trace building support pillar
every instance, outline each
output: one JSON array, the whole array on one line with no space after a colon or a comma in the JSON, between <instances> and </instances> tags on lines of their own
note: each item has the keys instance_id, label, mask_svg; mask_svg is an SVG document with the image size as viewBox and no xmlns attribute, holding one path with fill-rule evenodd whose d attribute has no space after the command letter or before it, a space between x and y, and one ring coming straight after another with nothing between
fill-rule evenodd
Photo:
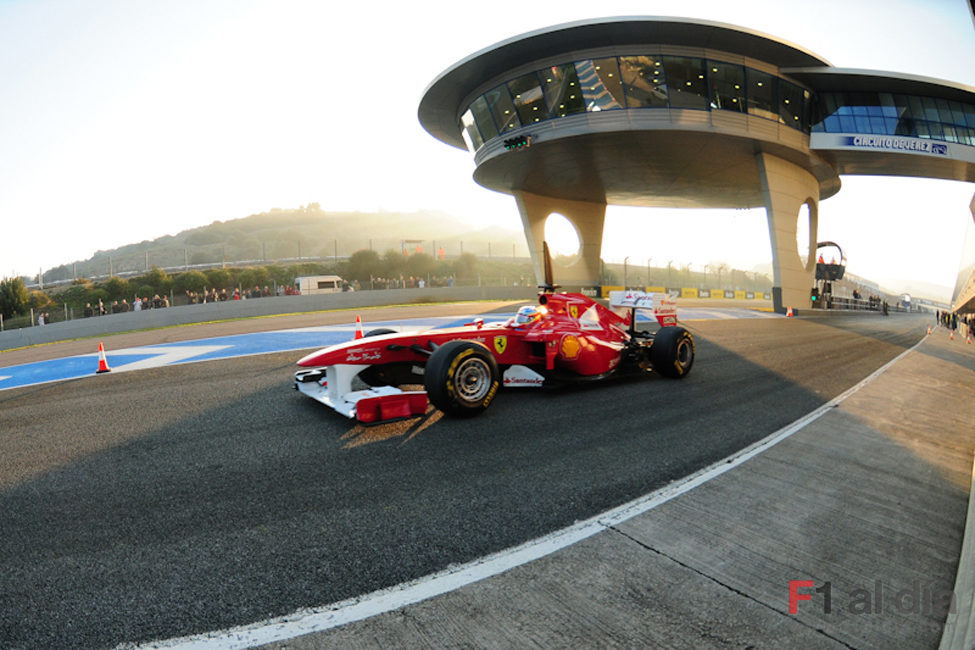
<instances>
[{"instance_id":1,"label":"building support pillar","mask_svg":"<svg viewBox=\"0 0 975 650\"><path fill-rule=\"evenodd\" d=\"M773 260L773 309L779 313L785 313L788 309L811 308L810 291L815 282L816 248L818 232L819 183L810 172L792 163L767 153L757 153L756 159L767 216ZM800 210L803 205L808 205L809 254L804 264L800 257L797 242L797 227Z\"/></svg>"},{"instance_id":2,"label":"building support pillar","mask_svg":"<svg viewBox=\"0 0 975 650\"><path fill-rule=\"evenodd\" d=\"M556 284L565 285L596 286L600 284L600 257L606 208L605 204L567 200L536 195L525 192L513 192L520 213L536 278L538 285L544 284L544 270L543 247L545 223L550 214L557 213L565 217L575 228L580 242L579 257L566 267L553 268Z\"/></svg>"},{"instance_id":3,"label":"building support pillar","mask_svg":"<svg viewBox=\"0 0 975 650\"><path fill-rule=\"evenodd\" d=\"M973 219L968 222L955 288L953 293L951 309L957 312L968 314L975 313L975 194L968 206Z\"/></svg>"}]
</instances>

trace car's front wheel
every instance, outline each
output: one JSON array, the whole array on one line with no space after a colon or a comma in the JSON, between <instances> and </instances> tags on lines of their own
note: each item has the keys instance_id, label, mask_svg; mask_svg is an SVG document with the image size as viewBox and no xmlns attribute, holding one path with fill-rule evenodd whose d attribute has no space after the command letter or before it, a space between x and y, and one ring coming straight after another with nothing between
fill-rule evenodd
<instances>
[{"instance_id":1,"label":"car's front wheel","mask_svg":"<svg viewBox=\"0 0 975 650\"><path fill-rule=\"evenodd\" d=\"M495 358L485 346L471 341L458 340L446 343L435 350L426 364L424 379L426 391L433 405L448 415L459 416L471 416L483 412L491 403L500 385L500 373Z\"/></svg>"}]
</instances>

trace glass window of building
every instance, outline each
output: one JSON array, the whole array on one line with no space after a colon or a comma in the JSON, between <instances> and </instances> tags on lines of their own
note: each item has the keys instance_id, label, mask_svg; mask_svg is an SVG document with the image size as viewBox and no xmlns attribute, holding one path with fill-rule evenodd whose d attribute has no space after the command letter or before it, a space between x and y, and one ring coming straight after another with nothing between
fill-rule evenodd
<instances>
[{"instance_id":1,"label":"glass window of building","mask_svg":"<svg viewBox=\"0 0 975 650\"><path fill-rule=\"evenodd\" d=\"M803 130L803 116L804 92L802 88L796 85L780 79L779 84L779 116L782 122L787 125L800 130Z\"/></svg>"},{"instance_id":2,"label":"glass window of building","mask_svg":"<svg viewBox=\"0 0 975 650\"><path fill-rule=\"evenodd\" d=\"M597 111L623 108L624 100L618 63L615 58L600 59L579 61L575 63L576 73L581 87L583 100L586 111Z\"/></svg>"},{"instance_id":3,"label":"glass window of building","mask_svg":"<svg viewBox=\"0 0 975 650\"><path fill-rule=\"evenodd\" d=\"M923 106L920 97L914 96L908 96L908 101L910 116L915 120L926 120Z\"/></svg>"},{"instance_id":4,"label":"glass window of building","mask_svg":"<svg viewBox=\"0 0 975 650\"><path fill-rule=\"evenodd\" d=\"M909 98L904 95L897 94L892 96L892 101L896 111L896 123L893 133L900 135L915 137L917 136L916 122L911 113ZM884 102L884 96L881 94L881 101Z\"/></svg>"},{"instance_id":5,"label":"glass window of building","mask_svg":"<svg viewBox=\"0 0 975 650\"><path fill-rule=\"evenodd\" d=\"M810 132L814 118L813 113L813 96L811 92L807 90L803 90L803 125L804 123L803 129L806 133Z\"/></svg>"},{"instance_id":6,"label":"glass window of building","mask_svg":"<svg viewBox=\"0 0 975 650\"><path fill-rule=\"evenodd\" d=\"M549 115L553 117L564 117L569 114L584 112L585 108L578 78L574 64L551 66L539 72Z\"/></svg>"},{"instance_id":7,"label":"glass window of building","mask_svg":"<svg viewBox=\"0 0 975 650\"><path fill-rule=\"evenodd\" d=\"M913 137L917 137L917 126L911 118L903 118L895 122L893 133L897 135Z\"/></svg>"},{"instance_id":8,"label":"glass window of building","mask_svg":"<svg viewBox=\"0 0 975 650\"><path fill-rule=\"evenodd\" d=\"M893 134L893 130L888 130L885 118L876 115L872 115L869 117L870 127L870 133L879 134Z\"/></svg>"},{"instance_id":9,"label":"glass window of building","mask_svg":"<svg viewBox=\"0 0 975 650\"><path fill-rule=\"evenodd\" d=\"M839 119L836 114L837 108L835 96L831 93L818 93L818 100L816 106L816 122L811 129L817 132L840 132Z\"/></svg>"},{"instance_id":10,"label":"glass window of building","mask_svg":"<svg viewBox=\"0 0 975 650\"><path fill-rule=\"evenodd\" d=\"M482 95L476 99L469 108L472 112L479 131L484 141L488 141L497 136L499 133L495 124L486 100Z\"/></svg>"},{"instance_id":11,"label":"glass window of building","mask_svg":"<svg viewBox=\"0 0 975 650\"><path fill-rule=\"evenodd\" d=\"M936 103L938 107L939 115L939 121L945 124L953 124L954 120L950 105L948 101L943 99L937 99Z\"/></svg>"},{"instance_id":12,"label":"glass window of building","mask_svg":"<svg viewBox=\"0 0 975 650\"><path fill-rule=\"evenodd\" d=\"M843 131L839 116L834 114L829 116L822 122L823 128L826 132L835 133L839 133Z\"/></svg>"},{"instance_id":13,"label":"glass window of building","mask_svg":"<svg viewBox=\"0 0 975 650\"><path fill-rule=\"evenodd\" d=\"M499 132L503 132L517 128L521 126L514 104L511 99L506 85L501 85L485 93L484 97L492 114L495 123L498 127Z\"/></svg>"},{"instance_id":14,"label":"glass window of building","mask_svg":"<svg viewBox=\"0 0 975 650\"><path fill-rule=\"evenodd\" d=\"M840 126L839 131L845 133L854 133L858 132L857 126L853 115L848 113L840 112L838 115Z\"/></svg>"},{"instance_id":15,"label":"glass window of building","mask_svg":"<svg viewBox=\"0 0 975 650\"><path fill-rule=\"evenodd\" d=\"M969 105L967 104L962 106L965 114L965 118L967 125L970 129L975 129L975 105Z\"/></svg>"},{"instance_id":16,"label":"glass window of building","mask_svg":"<svg viewBox=\"0 0 975 650\"><path fill-rule=\"evenodd\" d=\"M886 118L898 118L900 115L900 111L897 106L894 96L889 93L879 93L879 100L883 116Z\"/></svg>"},{"instance_id":17,"label":"glass window of building","mask_svg":"<svg viewBox=\"0 0 975 650\"><path fill-rule=\"evenodd\" d=\"M728 110L740 112L745 112L746 108L745 101L745 74L743 66L717 62L708 61L708 78L710 90L710 104L712 109Z\"/></svg>"},{"instance_id":18,"label":"glass window of building","mask_svg":"<svg viewBox=\"0 0 975 650\"><path fill-rule=\"evenodd\" d=\"M697 58L670 56L663 56L663 61L668 83L671 108L682 108L708 110L708 88L706 78L705 60Z\"/></svg>"},{"instance_id":19,"label":"glass window of building","mask_svg":"<svg viewBox=\"0 0 975 650\"><path fill-rule=\"evenodd\" d=\"M746 68L748 114L778 121L778 117L775 82L776 78L769 74L750 68Z\"/></svg>"},{"instance_id":20,"label":"glass window of building","mask_svg":"<svg viewBox=\"0 0 975 650\"><path fill-rule=\"evenodd\" d=\"M923 119L932 122L936 122L940 121L940 115L938 109L937 104L933 98L921 97L920 99L923 110Z\"/></svg>"},{"instance_id":21,"label":"glass window of building","mask_svg":"<svg viewBox=\"0 0 975 650\"><path fill-rule=\"evenodd\" d=\"M507 85L511 96L522 124L526 125L547 119L548 115L545 108L542 90L537 77L534 72L511 81Z\"/></svg>"},{"instance_id":22,"label":"glass window of building","mask_svg":"<svg viewBox=\"0 0 975 650\"><path fill-rule=\"evenodd\" d=\"M482 146L484 142L477 129L472 111L469 109L461 116L462 136L470 151L474 153Z\"/></svg>"},{"instance_id":23,"label":"glass window of building","mask_svg":"<svg viewBox=\"0 0 975 650\"><path fill-rule=\"evenodd\" d=\"M659 57L653 56L624 56L619 59L620 70L627 108L656 107L666 108L668 104L668 86L663 64Z\"/></svg>"},{"instance_id":24,"label":"glass window of building","mask_svg":"<svg viewBox=\"0 0 975 650\"><path fill-rule=\"evenodd\" d=\"M950 101L948 102L952 115L952 123L956 125L965 126L966 122L963 106L960 102L954 101Z\"/></svg>"}]
</instances>

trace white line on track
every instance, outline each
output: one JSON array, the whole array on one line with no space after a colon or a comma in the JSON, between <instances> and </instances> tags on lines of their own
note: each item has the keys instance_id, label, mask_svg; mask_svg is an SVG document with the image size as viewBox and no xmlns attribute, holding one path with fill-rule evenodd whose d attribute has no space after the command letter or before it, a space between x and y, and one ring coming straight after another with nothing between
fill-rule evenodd
<instances>
[{"instance_id":1,"label":"white line on track","mask_svg":"<svg viewBox=\"0 0 975 650\"><path fill-rule=\"evenodd\" d=\"M307 634L323 631L384 613L450 592L551 554L655 508L735 468L793 435L838 406L849 397L881 375L892 366L923 343L923 339L840 395L794 422L728 457L654 492L577 524L509 549L408 582L358 597L320 607L299 610L291 614L236 628L135 646L139 648L160 648L186 650L236 650L290 639ZM133 648L132 644L123 644L118 648Z\"/></svg>"},{"instance_id":2,"label":"white line on track","mask_svg":"<svg viewBox=\"0 0 975 650\"><path fill-rule=\"evenodd\" d=\"M114 352L120 355L142 355L147 354L155 356L138 361L118 366L112 370L128 371L162 367L166 365L177 364L192 358L226 349L230 345L196 345L174 346L170 345L166 347L142 347L128 348Z\"/></svg>"}]
</instances>

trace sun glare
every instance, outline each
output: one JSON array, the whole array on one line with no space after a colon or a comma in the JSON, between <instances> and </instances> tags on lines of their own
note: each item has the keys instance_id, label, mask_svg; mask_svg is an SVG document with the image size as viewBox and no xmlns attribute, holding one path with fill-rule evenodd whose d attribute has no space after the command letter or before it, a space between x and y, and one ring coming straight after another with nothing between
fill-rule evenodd
<instances>
[{"instance_id":1,"label":"sun glare","mask_svg":"<svg viewBox=\"0 0 975 650\"><path fill-rule=\"evenodd\" d=\"M570 221L561 214L553 213L547 218L544 231L545 238L552 256L565 256L574 257L579 253L580 243L578 233Z\"/></svg>"}]
</instances>

